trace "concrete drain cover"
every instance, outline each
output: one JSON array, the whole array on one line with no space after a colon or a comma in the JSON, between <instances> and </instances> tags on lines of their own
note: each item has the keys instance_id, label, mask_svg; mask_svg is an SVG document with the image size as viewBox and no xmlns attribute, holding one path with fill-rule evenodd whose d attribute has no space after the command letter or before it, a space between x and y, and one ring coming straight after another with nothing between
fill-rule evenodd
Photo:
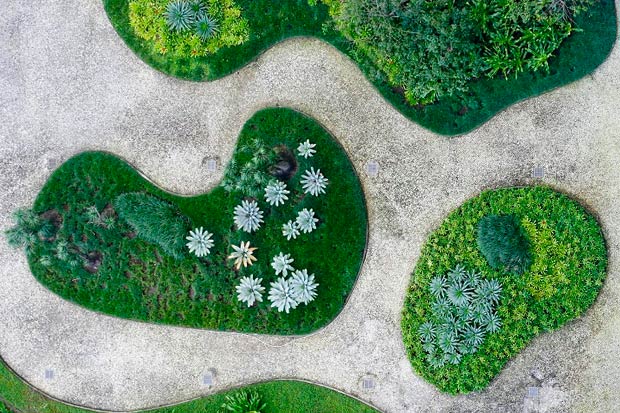
<instances>
[{"instance_id":1,"label":"concrete drain cover","mask_svg":"<svg viewBox=\"0 0 620 413\"><path fill-rule=\"evenodd\" d=\"M364 377L362 380L362 389L366 390L370 390L375 388L375 382L374 378L370 377Z\"/></svg>"},{"instance_id":2,"label":"concrete drain cover","mask_svg":"<svg viewBox=\"0 0 620 413\"><path fill-rule=\"evenodd\" d=\"M208 172L215 172L217 169L217 160L212 158L210 158L205 160L205 164Z\"/></svg>"},{"instance_id":3,"label":"concrete drain cover","mask_svg":"<svg viewBox=\"0 0 620 413\"><path fill-rule=\"evenodd\" d=\"M214 374L211 372L207 372L203 377L203 384L210 387L211 386L214 384Z\"/></svg>"},{"instance_id":4,"label":"concrete drain cover","mask_svg":"<svg viewBox=\"0 0 620 413\"><path fill-rule=\"evenodd\" d=\"M366 169L369 176L374 177L378 176L379 170L379 166L378 162L374 161L369 161L366 166Z\"/></svg>"},{"instance_id":5,"label":"concrete drain cover","mask_svg":"<svg viewBox=\"0 0 620 413\"><path fill-rule=\"evenodd\" d=\"M538 166L534 168L532 172L532 176L539 179L544 177L545 173L544 169L542 166Z\"/></svg>"},{"instance_id":6,"label":"concrete drain cover","mask_svg":"<svg viewBox=\"0 0 620 413\"><path fill-rule=\"evenodd\" d=\"M54 378L54 371L50 369L46 369L44 373L44 376L46 380L53 380Z\"/></svg>"}]
</instances>

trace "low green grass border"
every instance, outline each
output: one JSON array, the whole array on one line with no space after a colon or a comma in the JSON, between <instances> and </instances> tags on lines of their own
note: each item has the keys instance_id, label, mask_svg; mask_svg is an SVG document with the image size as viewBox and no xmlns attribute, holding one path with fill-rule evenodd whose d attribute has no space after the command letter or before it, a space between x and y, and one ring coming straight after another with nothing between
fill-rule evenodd
<instances>
[{"instance_id":1,"label":"low green grass border","mask_svg":"<svg viewBox=\"0 0 620 413\"><path fill-rule=\"evenodd\" d=\"M362 401L330 388L307 382L291 380L277 380L241 387L248 390L256 390L267 404L264 413L379 413L379 411ZM96 411L80 407L68 405L48 397L25 382L17 375L0 358L0 413L2 409L2 401L15 413L88 413ZM239 389L233 389L199 399L172 406L140 411L135 413L220 413L220 407L227 395Z\"/></svg>"},{"instance_id":2,"label":"low green grass border","mask_svg":"<svg viewBox=\"0 0 620 413\"><path fill-rule=\"evenodd\" d=\"M596 219L585 208L565 194L545 186L508 188L485 191L467 201L448 215L436 230L432 232L423 246L406 295L401 322L404 344L410 361L416 372L442 391L454 394L481 390L487 387L508 361L526 347L533 338L542 333L558 329L568 322L579 317L594 303L605 280L607 264L607 250L603 233ZM503 326L499 332L487 336L477 353L464 356L460 364L433 369L428 362L417 330L431 312L433 299L429 289L429 281L436 275L445 274L457 264L463 264L466 269L479 271L483 278L495 278L503 284L503 291L497 310ZM514 214L522 223L533 222L535 226L523 225L532 244L533 266L521 276L492 269L477 247L477 222L487 214Z\"/></svg>"},{"instance_id":3,"label":"low green grass border","mask_svg":"<svg viewBox=\"0 0 620 413\"><path fill-rule=\"evenodd\" d=\"M339 314L353 288L365 256L368 225L367 210L361 182L347 154L335 138L313 119L291 109L272 108L259 111L247 121L240 134L238 146L258 137L270 146L285 144L295 151L299 142L307 139L316 144L317 153L307 160L297 156L298 172L289 183L289 188L301 188L299 181L303 171L313 166L320 169L329 180L326 194L319 197L299 195L299 200L271 209L261 197L259 204L265 212L265 224L254 234L233 230L233 209L244 197L239 193L229 193L219 186L202 195L187 197L170 194L152 184L130 165L111 154L99 152L82 153L68 160L52 174L35 200L34 210L40 213L50 210L60 211L64 218L62 228L68 239L76 234L95 245L94 249L104 254L98 273L91 274L81 267L68 270L62 267L47 267L39 261L40 257L54 255L45 242L37 244L28 255L31 271L41 283L59 296L92 310L127 319L197 328L264 334L308 334L325 326ZM188 253L185 259L175 260L162 254L156 246L126 234L85 227L79 213L94 203L100 211L120 193L145 191L174 203L193 223L192 227L203 226L214 234L215 246L203 264ZM288 314L269 307L267 296L270 282L277 278L270 265L272 257L281 252L293 254L295 268L305 268L316 275L318 297L307 305L300 305ZM316 230L289 242L282 236L281 225L303 208L313 208L320 220ZM266 288L262 302L250 308L237 301L235 287L241 277L250 274L261 277ZM231 261L221 265L229 253L228 243L238 245L242 240L260 248L256 254L258 261L251 267L233 273Z\"/></svg>"},{"instance_id":4,"label":"low green grass border","mask_svg":"<svg viewBox=\"0 0 620 413\"><path fill-rule=\"evenodd\" d=\"M235 47L222 49L212 56L195 59L171 59L152 52L146 42L136 36L130 26L128 16L128 0L103 0L105 9L113 26L124 41L143 61L158 70L178 78L195 81L206 81L221 78L239 69L255 59L268 48L285 39L298 36L313 36L328 42L356 61L362 71L384 97L388 101L409 119L436 133L451 136L465 133L478 127L498 113L516 102L538 95L580 79L595 70L609 56L617 35L616 9L614 0L601 0L588 12L576 17L576 26L582 30L571 35L561 46L556 57L550 60L550 73L523 73L519 78L506 80L502 78L482 79L472 82L470 93L466 97L445 99L435 104L422 107L414 107L406 103L400 90L390 86L372 63L355 53L348 41L328 25L330 18L324 5L309 6L307 0L279 0L275 3L271 0L236 0L250 24L250 38L245 44Z\"/></svg>"}]
</instances>

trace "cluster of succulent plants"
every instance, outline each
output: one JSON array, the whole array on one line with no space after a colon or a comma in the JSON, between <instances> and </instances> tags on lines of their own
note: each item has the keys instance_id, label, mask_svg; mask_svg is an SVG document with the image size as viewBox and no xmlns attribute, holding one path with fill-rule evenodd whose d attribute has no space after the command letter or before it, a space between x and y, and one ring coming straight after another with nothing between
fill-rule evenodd
<instances>
[{"instance_id":1,"label":"cluster of succulent plants","mask_svg":"<svg viewBox=\"0 0 620 413\"><path fill-rule=\"evenodd\" d=\"M201 0L185 1L187 0L175 0L168 4L165 14L167 24L170 30L181 32L190 30L194 30L195 34L203 40L207 40L218 33L219 29L219 25L216 19L209 14L206 4Z\"/></svg>"},{"instance_id":2,"label":"cluster of succulent plants","mask_svg":"<svg viewBox=\"0 0 620 413\"><path fill-rule=\"evenodd\" d=\"M307 269L297 270L291 265L295 260L288 254L281 253L273 257L271 265L274 270L276 275L281 275L276 281L271 283L268 298L271 303L271 307L277 308L279 312L284 311L288 313L302 303L306 305L315 299L317 294L316 290L319 284L315 282L314 274L308 274ZM254 274L247 277L242 277L240 283L236 288L238 301L246 303L249 308L257 302L262 302L265 289L262 285L262 278L254 278ZM292 275L287 278L288 273Z\"/></svg>"},{"instance_id":3,"label":"cluster of succulent plants","mask_svg":"<svg viewBox=\"0 0 620 413\"><path fill-rule=\"evenodd\" d=\"M495 310L500 300L502 288L500 283L494 279L483 279L480 274L474 271L466 271L463 266L458 265L445 275L437 275L430 281L429 288L434 300L431 305L431 315L417 330L426 355L428 364L435 369L440 368L447 364L459 364L464 356L476 353L488 334L496 333L501 327L501 321Z\"/></svg>"},{"instance_id":4,"label":"cluster of succulent plants","mask_svg":"<svg viewBox=\"0 0 620 413\"><path fill-rule=\"evenodd\" d=\"M129 0L129 21L136 34L141 38L152 42L153 47L157 53L166 54L171 53L179 57L196 57L214 53L222 47L239 45L247 40L249 36L249 28L246 20L241 17L241 10L235 4L234 0Z\"/></svg>"}]
</instances>

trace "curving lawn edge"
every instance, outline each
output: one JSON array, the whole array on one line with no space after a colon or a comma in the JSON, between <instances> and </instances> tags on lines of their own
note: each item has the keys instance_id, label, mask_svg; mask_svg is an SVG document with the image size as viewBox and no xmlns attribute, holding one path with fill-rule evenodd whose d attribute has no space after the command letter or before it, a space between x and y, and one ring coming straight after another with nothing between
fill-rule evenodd
<instances>
[{"instance_id":1,"label":"curving lawn edge","mask_svg":"<svg viewBox=\"0 0 620 413\"><path fill-rule=\"evenodd\" d=\"M256 59L265 51L279 42L291 37L304 36L316 37L329 43L354 60L368 79L383 96L389 102L409 119L436 133L449 136L460 135L479 127L498 113L516 103L571 83L593 72L609 55L615 42L617 33L616 8L614 0L599 0L590 12L579 15L576 19L576 25L584 31L574 33L563 43L556 56L550 62L550 73L522 74L519 78L506 80L502 78L481 79L472 83L471 90L467 97L445 99L435 104L422 107L413 107L405 102L401 90L390 86L372 64L365 60L351 49L349 42L331 28L323 29L324 23L329 21L327 10L323 4L311 8L305 0L280 0L278 10L272 10L270 0L241 0L237 2L250 18L250 39L241 46L222 49L210 58L173 60L151 53L142 39L137 38L129 25L127 0L103 0L104 6L112 25L123 40L141 59L154 68L172 76L191 81L205 81L217 79L232 73Z\"/></svg>"},{"instance_id":2,"label":"curving lawn edge","mask_svg":"<svg viewBox=\"0 0 620 413\"><path fill-rule=\"evenodd\" d=\"M308 382L296 380L276 380L240 387L243 389L259 391L267 405L264 413L303 413L311 411L315 413L331 413L335 412L350 413L379 413L379 410L360 400L328 387ZM86 413L96 411L102 411L67 404L46 395L23 380L10 369L0 357L0 412L2 412L2 403L6 404L9 409L18 413ZM171 406L139 411L135 413L219 413L221 405L227 394L234 393L237 389L230 389L213 395Z\"/></svg>"}]
</instances>

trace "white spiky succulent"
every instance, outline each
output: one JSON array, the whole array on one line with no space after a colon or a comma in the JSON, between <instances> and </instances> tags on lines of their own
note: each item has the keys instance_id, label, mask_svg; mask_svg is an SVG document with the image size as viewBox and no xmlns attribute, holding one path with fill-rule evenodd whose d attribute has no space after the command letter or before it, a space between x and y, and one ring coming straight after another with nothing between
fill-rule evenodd
<instances>
[{"instance_id":1,"label":"white spiky succulent","mask_svg":"<svg viewBox=\"0 0 620 413\"><path fill-rule=\"evenodd\" d=\"M299 228L297 222L294 222L290 220L287 223L283 224L282 229L282 233L289 241L291 238L295 239L300 233Z\"/></svg>"},{"instance_id":2,"label":"white spiky succulent","mask_svg":"<svg viewBox=\"0 0 620 413\"><path fill-rule=\"evenodd\" d=\"M228 257L228 259L235 259L234 265L239 270L242 264L245 267L251 266L257 260L253 253L258 248L254 247L250 247L250 241L244 242L242 241L239 246L232 245L233 251Z\"/></svg>"},{"instance_id":3,"label":"white spiky succulent","mask_svg":"<svg viewBox=\"0 0 620 413\"><path fill-rule=\"evenodd\" d=\"M253 200L251 201L243 200L241 204L235 207L234 212L235 216L234 221L238 228L243 230L246 232L253 232L260 228L260 225L263 221L263 216L262 212L259 208L257 202Z\"/></svg>"},{"instance_id":4,"label":"white spiky succulent","mask_svg":"<svg viewBox=\"0 0 620 413\"><path fill-rule=\"evenodd\" d=\"M203 227L199 227L201 228L196 228L188 234L190 235L185 238L189 241L186 245L189 249L190 253L194 253L198 257L202 257L207 255L210 253L210 249L214 246L214 242L212 239L213 234L203 229Z\"/></svg>"},{"instance_id":5,"label":"white spiky succulent","mask_svg":"<svg viewBox=\"0 0 620 413\"><path fill-rule=\"evenodd\" d=\"M309 302L313 301L317 294L316 289L319 284L315 282L314 274L309 275L306 269L298 270L293 273L290 280L290 284L293 291L293 296L298 303L303 303L307 305Z\"/></svg>"},{"instance_id":6,"label":"white spiky succulent","mask_svg":"<svg viewBox=\"0 0 620 413\"><path fill-rule=\"evenodd\" d=\"M315 216L313 209L309 209L304 208L303 210L299 212L297 217L296 222L298 229L305 233L309 233L316 229L316 224L319 220Z\"/></svg>"},{"instance_id":7,"label":"white spiky succulent","mask_svg":"<svg viewBox=\"0 0 620 413\"><path fill-rule=\"evenodd\" d=\"M284 254L280 252L279 255L274 256L271 265L275 271L276 275L280 275L287 276L289 271L294 271L294 268L290 264L295 260L288 254L284 255Z\"/></svg>"},{"instance_id":8,"label":"white spiky succulent","mask_svg":"<svg viewBox=\"0 0 620 413\"><path fill-rule=\"evenodd\" d=\"M301 181L304 191L311 194L315 196L325 193L325 189L328 183L328 179L324 177L320 170L315 171L312 166L310 170L306 170L302 176L302 180Z\"/></svg>"},{"instance_id":9,"label":"white spiky succulent","mask_svg":"<svg viewBox=\"0 0 620 413\"><path fill-rule=\"evenodd\" d=\"M288 199L287 195L291 192L286 189L286 184L281 181L272 181L265 189L265 198L267 202L271 205L277 206L284 203Z\"/></svg>"},{"instance_id":10,"label":"white spiky succulent","mask_svg":"<svg viewBox=\"0 0 620 413\"><path fill-rule=\"evenodd\" d=\"M266 289L261 285L262 281L262 278L254 278L253 274L248 277L242 277L239 284L236 288L237 293L238 293L237 297L239 301L247 303L248 307L252 306L255 302L262 302L262 294Z\"/></svg>"},{"instance_id":11,"label":"white spiky succulent","mask_svg":"<svg viewBox=\"0 0 620 413\"><path fill-rule=\"evenodd\" d=\"M317 150L313 149L316 145L317 144L313 144L308 140L306 140L306 141L300 144L297 149L300 156L301 156L307 159L308 157L312 157L316 151Z\"/></svg>"},{"instance_id":12,"label":"white spiky succulent","mask_svg":"<svg viewBox=\"0 0 620 413\"><path fill-rule=\"evenodd\" d=\"M285 311L287 314L292 309L296 308L298 304L294 297L294 294L289 281L282 277L275 282L272 282L268 297L271 302L271 306L277 308L279 312Z\"/></svg>"}]
</instances>

